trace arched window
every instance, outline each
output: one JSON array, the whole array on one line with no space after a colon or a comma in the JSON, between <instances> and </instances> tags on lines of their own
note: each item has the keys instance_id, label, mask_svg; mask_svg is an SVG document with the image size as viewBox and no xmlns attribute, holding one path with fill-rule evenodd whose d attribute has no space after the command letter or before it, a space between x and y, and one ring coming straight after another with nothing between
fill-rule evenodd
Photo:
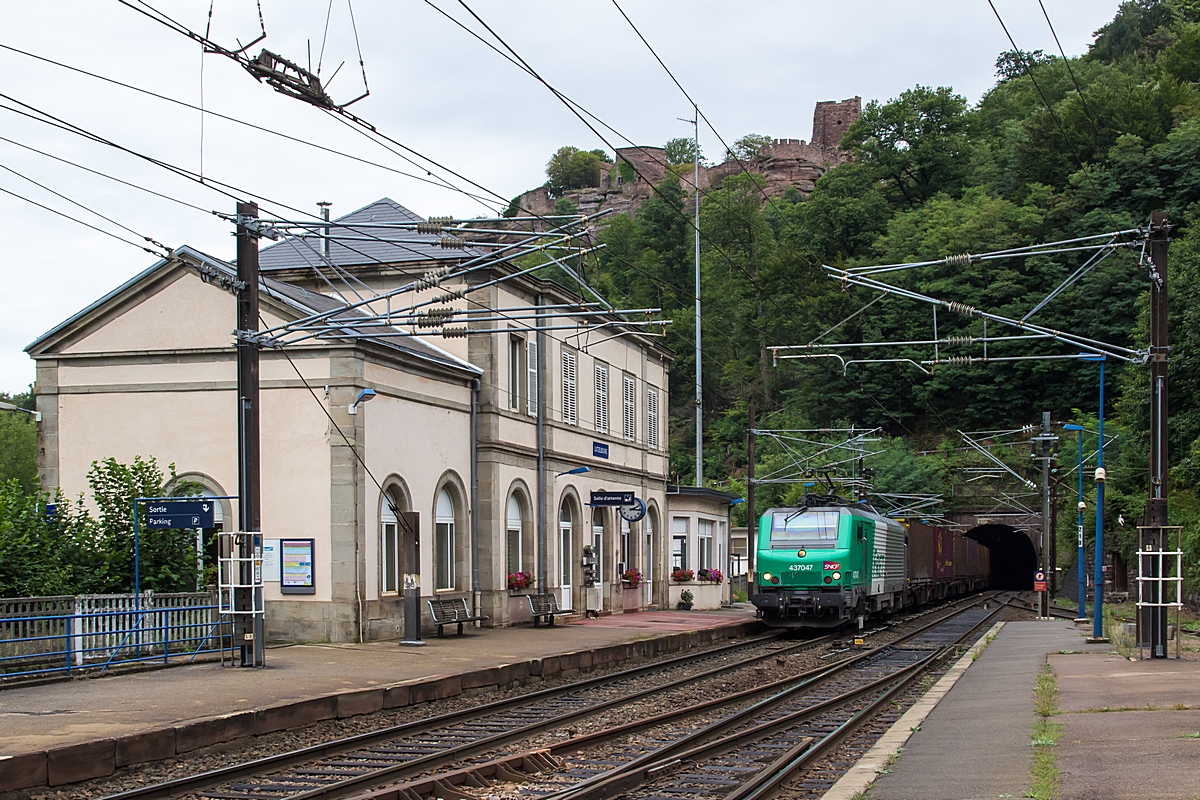
<instances>
[{"instance_id":1,"label":"arched window","mask_svg":"<svg viewBox=\"0 0 1200 800\"><path fill-rule=\"evenodd\" d=\"M572 513L569 499L564 498L561 507L559 525L560 542L559 555L559 564L561 579L561 594L560 603L563 608L570 608L572 597L572 565L573 560L572 535Z\"/></svg>"},{"instance_id":2,"label":"arched window","mask_svg":"<svg viewBox=\"0 0 1200 800\"><path fill-rule=\"evenodd\" d=\"M507 545L507 570L509 574L520 572L523 564L522 553L522 542L523 524L520 501L515 491L509 497L507 507L506 541Z\"/></svg>"},{"instance_id":3,"label":"arched window","mask_svg":"<svg viewBox=\"0 0 1200 800\"><path fill-rule=\"evenodd\" d=\"M401 584L400 577L400 538L398 532L399 525L398 520L389 503L385 499L380 512L381 528L381 555L382 561L381 592L386 593L399 593Z\"/></svg>"},{"instance_id":4,"label":"arched window","mask_svg":"<svg viewBox=\"0 0 1200 800\"><path fill-rule=\"evenodd\" d=\"M435 519L435 558L436 590L451 590L455 588L455 508L452 496L446 488L441 488L437 496Z\"/></svg>"},{"instance_id":5,"label":"arched window","mask_svg":"<svg viewBox=\"0 0 1200 800\"><path fill-rule=\"evenodd\" d=\"M596 566L596 581L598 585L603 583L603 560L604 516L602 507L593 509L592 532L592 542Z\"/></svg>"}]
</instances>

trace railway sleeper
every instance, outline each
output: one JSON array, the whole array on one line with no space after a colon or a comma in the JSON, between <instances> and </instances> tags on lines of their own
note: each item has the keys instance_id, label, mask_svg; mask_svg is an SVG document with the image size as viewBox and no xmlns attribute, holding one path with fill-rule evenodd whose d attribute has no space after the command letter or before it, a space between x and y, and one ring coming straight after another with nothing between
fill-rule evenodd
<instances>
[{"instance_id":1,"label":"railway sleeper","mask_svg":"<svg viewBox=\"0 0 1200 800\"><path fill-rule=\"evenodd\" d=\"M486 789L498 782L524 783L530 776L554 772L562 769L562 763L545 748L512 755L453 771L439 774L362 793L354 796L351 800L428 800L433 797L442 800L480 800L486 792L473 792L469 790Z\"/></svg>"}]
</instances>

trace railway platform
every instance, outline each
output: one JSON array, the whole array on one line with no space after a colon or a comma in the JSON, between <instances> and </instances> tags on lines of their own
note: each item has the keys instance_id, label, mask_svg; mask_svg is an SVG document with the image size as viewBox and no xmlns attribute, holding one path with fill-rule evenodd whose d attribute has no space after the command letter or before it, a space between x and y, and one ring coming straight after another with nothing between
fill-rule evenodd
<instances>
[{"instance_id":1,"label":"railway platform","mask_svg":"<svg viewBox=\"0 0 1200 800\"><path fill-rule=\"evenodd\" d=\"M56 785L106 775L123 766L165 758L215 744L307 724L524 683L540 678L568 677L580 671L743 635L761 629L752 606L703 612L655 611L620 614L538 628L467 629L464 635L428 639L425 647L399 647L394 640L356 644L305 644L268 648L265 669L253 670L207 663L0 690L0 792L47 784Z\"/></svg>"},{"instance_id":2,"label":"railway platform","mask_svg":"<svg viewBox=\"0 0 1200 800\"><path fill-rule=\"evenodd\" d=\"M1057 679L1059 714L1052 718L1063 727L1056 750L1060 789L1055 796L1063 800L1188 799L1200 796L1200 781L1193 770L1200 753L1200 660L1186 652L1184 660L1131 661L1112 652L1112 645L1087 645L1089 631L1063 620L1031 621L1006 622L975 660L964 656L951 688L912 717L903 717L879 745L827 795L828 800L864 797L870 800L972 800L1031 797L1033 693L1038 671L1048 662ZM875 779L864 793L864 782Z\"/></svg>"}]
</instances>

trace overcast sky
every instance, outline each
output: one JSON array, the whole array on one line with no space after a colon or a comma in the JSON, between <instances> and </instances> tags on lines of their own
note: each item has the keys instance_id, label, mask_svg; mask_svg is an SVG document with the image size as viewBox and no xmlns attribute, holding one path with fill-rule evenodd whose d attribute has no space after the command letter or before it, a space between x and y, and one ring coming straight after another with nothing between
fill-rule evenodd
<instances>
[{"instance_id":1,"label":"overcast sky","mask_svg":"<svg viewBox=\"0 0 1200 800\"><path fill-rule=\"evenodd\" d=\"M727 142L752 131L780 138L810 138L814 102L852 97L886 100L915 84L952 86L975 103L994 82L994 58L1010 46L986 0L784 0L732 3L713 0L622 0L622 6ZM6 141L0 141L0 275L0 390L21 391L34 379L34 364L22 351L29 342L155 262L153 256L3 192L15 193L129 239L133 235L18 176L12 170L170 247L186 243L222 258L232 256L231 227L207 210L234 211L233 200L138 158L6 111L0 111L0 136L194 205L196 210L82 171ZM419 0L357 0L353 7L371 94L352 108L382 131L505 199L542 183L547 157L560 146L606 147L541 85ZM485 206L459 193L209 116L201 131L200 113L6 50L0 50L1 105L24 103L127 148L270 199L264 210L281 212L283 204L313 212L317 201L332 201L335 217L386 195L424 216L485 214ZM309 105L278 95L221 55L201 56L199 45L113 0L5 3L0 43L192 104L223 114L424 177L424 173ZM688 103L608 0L467 0L471 7L549 82L637 144L660 145L671 137L690 135ZM261 0L268 40L259 44L304 65L310 57L326 80L344 62L328 90L340 103L362 92L347 0ZM1119 0L1043 0L1068 54L1082 54L1096 29L1113 17ZM1021 49L1056 48L1036 0L993 0ZM215 0L210 36L224 45L250 41L259 33L255 0ZM204 0L149 1L191 29L204 31L210 3ZM722 149L714 133L701 129L702 149L719 160ZM456 0L433 1L464 22L470 18Z\"/></svg>"}]
</instances>

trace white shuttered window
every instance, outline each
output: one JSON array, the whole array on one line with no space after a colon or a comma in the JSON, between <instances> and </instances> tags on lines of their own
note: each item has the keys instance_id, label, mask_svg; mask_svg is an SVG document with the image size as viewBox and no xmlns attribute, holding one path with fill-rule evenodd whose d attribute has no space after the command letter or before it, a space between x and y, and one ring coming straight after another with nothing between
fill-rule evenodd
<instances>
[{"instance_id":1,"label":"white shuttered window","mask_svg":"<svg viewBox=\"0 0 1200 800\"><path fill-rule=\"evenodd\" d=\"M647 435L646 439L648 448L656 450L659 448L659 422L658 391L652 388L647 390Z\"/></svg>"},{"instance_id":2,"label":"white shuttered window","mask_svg":"<svg viewBox=\"0 0 1200 800\"><path fill-rule=\"evenodd\" d=\"M538 363L537 342L532 334L526 343L527 369L527 413L531 416L537 416L538 410Z\"/></svg>"},{"instance_id":3,"label":"white shuttered window","mask_svg":"<svg viewBox=\"0 0 1200 800\"><path fill-rule=\"evenodd\" d=\"M577 425L577 353L563 349L562 354L562 419L564 423L571 425Z\"/></svg>"},{"instance_id":4,"label":"white shuttered window","mask_svg":"<svg viewBox=\"0 0 1200 800\"><path fill-rule=\"evenodd\" d=\"M636 441L636 383L633 377L625 375L623 379L624 383L623 388L623 437L629 441Z\"/></svg>"},{"instance_id":5,"label":"white shuttered window","mask_svg":"<svg viewBox=\"0 0 1200 800\"><path fill-rule=\"evenodd\" d=\"M595 430L599 433L607 434L609 430L609 404L608 393L609 389L608 370L606 366L599 364L595 364Z\"/></svg>"}]
</instances>

